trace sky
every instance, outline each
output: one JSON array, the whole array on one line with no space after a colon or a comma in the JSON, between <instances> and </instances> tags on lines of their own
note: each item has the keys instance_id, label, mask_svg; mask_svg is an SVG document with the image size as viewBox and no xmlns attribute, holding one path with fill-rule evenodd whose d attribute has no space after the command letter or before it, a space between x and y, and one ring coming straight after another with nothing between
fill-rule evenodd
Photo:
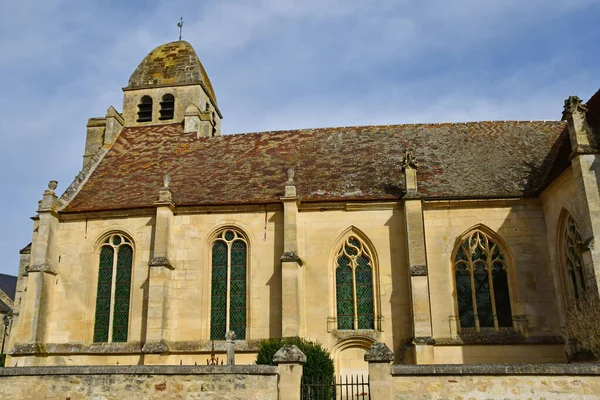
<instances>
[{"instance_id":1,"label":"sky","mask_svg":"<svg viewBox=\"0 0 600 400\"><path fill-rule=\"evenodd\" d=\"M66 189L81 169L88 118L104 116L109 106L122 110L122 90L138 64L154 47L178 39L177 21L184 17L183 38L193 45L211 80L223 117L222 130L224 134L319 127L498 120L560 120L564 98L575 94L586 100L600 88L600 24L600 0L172 0L168 1L76 0L0 0L0 138L2 142L0 162L0 206L4 213L0 223L0 273L17 275L19 251L31 241L32 220L49 179L59 181L58 194Z\"/></svg>"}]
</instances>

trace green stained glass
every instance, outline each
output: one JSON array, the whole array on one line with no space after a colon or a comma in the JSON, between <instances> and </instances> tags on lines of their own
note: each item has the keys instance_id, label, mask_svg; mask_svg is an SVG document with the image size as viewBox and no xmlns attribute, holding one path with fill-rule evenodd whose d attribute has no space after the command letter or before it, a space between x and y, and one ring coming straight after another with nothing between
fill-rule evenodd
<instances>
[{"instance_id":1,"label":"green stained glass","mask_svg":"<svg viewBox=\"0 0 600 400\"><path fill-rule=\"evenodd\" d=\"M133 256L133 249L128 245L123 245L118 248L117 261L117 270L115 284L115 292L113 316L113 325L112 342L126 342L128 329L131 282L131 275Z\"/></svg>"},{"instance_id":2,"label":"green stained glass","mask_svg":"<svg viewBox=\"0 0 600 400\"><path fill-rule=\"evenodd\" d=\"M213 244L212 251L212 269L211 302L211 331L210 335L212 340L225 340L226 320L227 273L227 265L228 251L227 244L222 241L217 241Z\"/></svg>"},{"instance_id":3,"label":"green stained glass","mask_svg":"<svg viewBox=\"0 0 600 400\"><path fill-rule=\"evenodd\" d=\"M372 275L372 271L369 265L369 261L365 256L360 256L357 260L358 265L355 270L356 288L357 311L358 321L358 329L374 329L374 323L373 288Z\"/></svg>"},{"instance_id":4,"label":"green stained glass","mask_svg":"<svg viewBox=\"0 0 600 400\"><path fill-rule=\"evenodd\" d=\"M338 266L336 270L336 292L337 314L337 319L338 329L353 329L354 308L353 301L352 270L349 265L349 261L346 257L342 256L338 258Z\"/></svg>"},{"instance_id":5,"label":"green stained glass","mask_svg":"<svg viewBox=\"0 0 600 400\"><path fill-rule=\"evenodd\" d=\"M101 248L99 262L98 283L96 304L94 334L93 342L107 342L110 322L110 310L112 283L113 267L114 251L113 247L105 246Z\"/></svg>"},{"instance_id":6,"label":"green stained glass","mask_svg":"<svg viewBox=\"0 0 600 400\"><path fill-rule=\"evenodd\" d=\"M235 331L237 339L245 339L246 313L246 262L247 254L246 245L242 240L238 240L232 243L231 266L230 295L230 308L229 312L230 318L230 330Z\"/></svg>"},{"instance_id":7,"label":"green stained glass","mask_svg":"<svg viewBox=\"0 0 600 400\"><path fill-rule=\"evenodd\" d=\"M227 231L225 234L225 239L228 241L230 241L234 239L235 235L232 231Z\"/></svg>"},{"instance_id":8,"label":"green stained glass","mask_svg":"<svg viewBox=\"0 0 600 400\"><path fill-rule=\"evenodd\" d=\"M121 237L119 236L114 236L112 242L112 243L114 246L118 246L121 242Z\"/></svg>"}]
</instances>

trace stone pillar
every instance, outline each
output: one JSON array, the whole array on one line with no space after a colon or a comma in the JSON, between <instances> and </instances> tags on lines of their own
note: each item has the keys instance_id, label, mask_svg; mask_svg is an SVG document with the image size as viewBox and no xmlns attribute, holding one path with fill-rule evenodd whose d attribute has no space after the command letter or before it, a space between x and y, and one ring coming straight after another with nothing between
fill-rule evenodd
<instances>
[{"instance_id":1,"label":"stone pillar","mask_svg":"<svg viewBox=\"0 0 600 400\"><path fill-rule=\"evenodd\" d=\"M20 337L16 340L31 343L45 343L49 334L49 319L52 309L52 302L58 268L58 262L54 244L59 222L56 211L58 199L55 193L57 181L50 181L41 201L38 206L37 228L34 232L30 255L30 266L26 269L27 277L27 290L24 294L24 305L21 309L20 328Z\"/></svg>"},{"instance_id":2,"label":"stone pillar","mask_svg":"<svg viewBox=\"0 0 600 400\"><path fill-rule=\"evenodd\" d=\"M390 367L391 363L394 359L394 353L383 343L374 343L365 354L364 359L368 363L370 388L370 398L373 400L391 400L393 393L393 384Z\"/></svg>"},{"instance_id":3,"label":"stone pillar","mask_svg":"<svg viewBox=\"0 0 600 400\"><path fill-rule=\"evenodd\" d=\"M416 169L418 165L411 152L407 150L403 162L405 174L405 184L407 193L404 197L404 209L405 213L408 265L410 273L411 306L414 341L415 363L433 363L433 346L430 299L424 225L422 196L418 193Z\"/></svg>"},{"instance_id":4,"label":"stone pillar","mask_svg":"<svg viewBox=\"0 0 600 400\"><path fill-rule=\"evenodd\" d=\"M284 212L284 253L280 258L282 265L282 337L295 337L303 335L304 323L304 319L302 303L302 274L301 261L298 255L297 232L298 204L300 200L296 193L296 188L293 181L294 175L294 169L288 169L287 173L288 179L285 186L285 195L279 199L283 202Z\"/></svg>"},{"instance_id":5,"label":"stone pillar","mask_svg":"<svg viewBox=\"0 0 600 400\"><path fill-rule=\"evenodd\" d=\"M301 383L303 371L303 366L306 362L306 357L302 351L295 345L285 345L278 350L274 356L273 361L279 368L279 372L278 391L280 400L300 400L301 396Z\"/></svg>"},{"instance_id":6,"label":"stone pillar","mask_svg":"<svg viewBox=\"0 0 600 400\"><path fill-rule=\"evenodd\" d=\"M227 365L235 365L235 342L236 336L234 331L231 330L226 333L226 341L227 361Z\"/></svg>"},{"instance_id":7,"label":"stone pillar","mask_svg":"<svg viewBox=\"0 0 600 400\"><path fill-rule=\"evenodd\" d=\"M587 106L576 96L571 96L565 101L562 119L567 121L572 150L571 161L577 193L577 201L580 212L578 224L586 249L583 254L585 266L586 287L598 293L600 286L600 244L595 245L595 238L599 237L600 242L600 193L599 189L600 173L600 147L599 138L595 135L586 118Z\"/></svg>"},{"instance_id":8,"label":"stone pillar","mask_svg":"<svg viewBox=\"0 0 600 400\"><path fill-rule=\"evenodd\" d=\"M104 135L104 146L112 146L121 132L123 128L124 124L124 120L121 114L112 106L110 106L107 111L106 116L106 123Z\"/></svg>"},{"instance_id":9,"label":"stone pillar","mask_svg":"<svg viewBox=\"0 0 600 400\"><path fill-rule=\"evenodd\" d=\"M184 118L184 133L195 133L197 138L206 137L218 136L216 129L216 123L211 112L207 111L202 111L195 104L191 104L186 108Z\"/></svg>"},{"instance_id":10,"label":"stone pillar","mask_svg":"<svg viewBox=\"0 0 600 400\"><path fill-rule=\"evenodd\" d=\"M169 342L171 338L171 306L173 293L172 282L172 272L175 268L169 257L169 248L170 230L174 207L171 190L169 189L170 179L169 175L165 175L163 179L164 186L159 192L159 199L154 203L156 207L156 216L153 252L153 257L149 262L148 304L147 319L146 340L143 349L144 353L169 353Z\"/></svg>"}]
</instances>

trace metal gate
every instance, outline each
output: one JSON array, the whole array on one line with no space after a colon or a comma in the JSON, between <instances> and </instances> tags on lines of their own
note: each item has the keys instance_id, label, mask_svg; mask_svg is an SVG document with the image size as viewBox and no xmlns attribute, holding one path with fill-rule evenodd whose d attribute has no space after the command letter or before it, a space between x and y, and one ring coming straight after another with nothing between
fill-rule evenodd
<instances>
[{"instance_id":1,"label":"metal gate","mask_svg":"<svg viewBox=\"0 0 600 400\"><path fill-rule=\"evenodd\" d=\"M339 379L330 381L308 380L303 375L301 385L301 400L370 400L369 380L369 376L357 375L344 376L346 377L339 376Z\"/></svg>"}]
</instances>

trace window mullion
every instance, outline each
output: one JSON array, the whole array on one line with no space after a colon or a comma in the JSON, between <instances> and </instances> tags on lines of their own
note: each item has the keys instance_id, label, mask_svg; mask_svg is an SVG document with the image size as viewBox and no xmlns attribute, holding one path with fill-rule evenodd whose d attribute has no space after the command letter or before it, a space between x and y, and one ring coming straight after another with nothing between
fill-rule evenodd
<instances>
[{"instance_id":1,"label":"window mullion","mask_svg":"<svg viewBox=\"0 0 600 400\"><path fill-rule=\"evenodd\" d=\"M474 313L475 326L476 330L480 331L480 326L477 307L476 291L475 286L475 281L474 270L475 266L471 260L471 252L468 257L469 257L468 263L470 275L472 301L472 305Z\"/></svg>"},{"instance_id":2,"label":"window mullion","mask_svg":"<svg viewBox=\"0 0 600 400\"><path fill-rule=\"evenodd\" d=\"M232 245L233 241L227 243L227 264L226 287L226 304L225 327L225 333L229 332L230 328L230 301L231 293L230 295L231 289L231 257Z\"/></svg>"},{"instance_id":3,"label":"window mullion","mask_svg":"<svg viewBox=\"0 0 600 400\"><path fill-rule=\"evenodd\" d=\"M118 252L119 248L113 246L114 251L113 256L113 260L111 286L111 292L109 314L108 341L108 342L112 342L114 312L114 308L116 299L115 300L116 280L117 266Z\"/></svg>"},{"instance_id":4,"label":"window mullion","mask_svg":"<svg viewBox=\"0 0 600 400\"><path fill-rule=\"evenodd\" d=\"M353 306L353 326L354 330L358 330L358 318L357 307L356 284L356 266L355 259L351 259L352 277L352 284Z\"/></svg>"},{"instance_id":5,"label":"window mullion","mask_svg":"<svg viewBox=\"0 0 600 400\"><path fill-rule=\"evenodd\" d=\"M496 304L494 288L493 279L493 261L488 260L486 264L487 264L486 268L488 273L488 278L490 294L492 308L492 312L494 325L495 330L499 330L499 326L497 314L496 309ZM491 254L488 253L488 259L491 258Z\"/></svg>"}]
</instances>

